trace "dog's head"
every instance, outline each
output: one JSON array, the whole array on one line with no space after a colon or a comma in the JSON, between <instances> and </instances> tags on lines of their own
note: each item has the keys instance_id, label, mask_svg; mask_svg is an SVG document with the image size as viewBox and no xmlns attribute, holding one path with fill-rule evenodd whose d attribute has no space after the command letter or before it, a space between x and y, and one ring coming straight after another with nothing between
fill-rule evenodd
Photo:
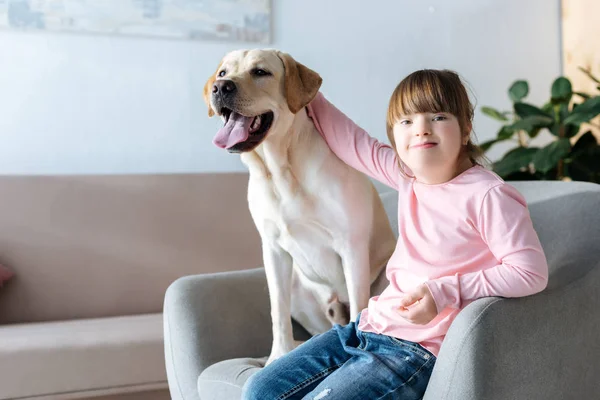
<instances>
[{"instance_id":1,"label":"dog's head","mask_svg":"<svg viewBox=\"0 0 600 400\"><path fill-rule=\"evenodd\" d=\"M227 54L220 63L214 75L209 78L204 87L204 98L208 106L208 115L212 116L216 114L222 117L225 125L218 132L213 141L219 147L237 153L253 150L273 131L285 135L293 121L294 115L308 104L318 92L322 79L317 73L297 62L290 55L274 50L239 50Z\"/></svg>"}]
</instances>

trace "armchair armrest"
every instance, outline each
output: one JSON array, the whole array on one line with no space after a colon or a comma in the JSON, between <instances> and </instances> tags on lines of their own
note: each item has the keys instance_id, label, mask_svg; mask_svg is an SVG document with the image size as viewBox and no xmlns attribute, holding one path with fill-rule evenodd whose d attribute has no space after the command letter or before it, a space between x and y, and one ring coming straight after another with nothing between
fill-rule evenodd
<instances>
[{"instance_id":1,"label":"armchair armrest","mask_svg":"<svg viewBox=\"0 0 600 400\"><path fill-rule=\"evenodd\" d=\"M164 332L166 365L170 391L173 399L199 400L197 389L198 376L207 367L214 363L227 359L241 357L261 357L269 354L272 338L270 310L266 277L263 268L250 270L190 276L181 278L172 283L166 292L164 304Z\"/></svg>"},{"instance_id":2,"label":"armchair armrest","mask_svg":"<svg viewBox=\"0 0 600 400\"><path fill-rule=\"evenodd\" d=\"M584 276L564 286L554 287L536 295L517 299L485 298L469 304L456 318L446 336L424 398L426 400L445 400L566 399L588 398L592 393L600 393L600 382L596 378L600 373L598 334L600 330L600 315L597 310L600 305L600 263L596 261L593 268Z\"/></svg>"}]
</instances>

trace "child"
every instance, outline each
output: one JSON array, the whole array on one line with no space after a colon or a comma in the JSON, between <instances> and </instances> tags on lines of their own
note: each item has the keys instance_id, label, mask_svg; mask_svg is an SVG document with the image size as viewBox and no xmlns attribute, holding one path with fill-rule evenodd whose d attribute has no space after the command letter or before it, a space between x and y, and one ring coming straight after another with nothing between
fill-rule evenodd
<instances>
[{"instance_id":1,"label":"child","mask_svg":"<svg viewBox=\"0 0 600 400\"><path fill-rule=\"evenodd\" d=\"M547 263L523 197L496 175L477 164L482 152L471 140L473 109L459 75L447 70L421 70L411 74L398 85L390 100L387 116L387 132L391 147L372 138L319 94L308 107L308 112L330 148L341 160L398 191L398 244L385 270L390 285L378 296L373 297L355 321L345 326L336 325L330 330L311 339L251 377L244 388L243 399L269 400L274 399L356 400L375 399L419 399L423 396L444 337L458 312L475 299L488 296L519 297L538 293L546 287L548 276Z\"/></svg>"}]
</instances>

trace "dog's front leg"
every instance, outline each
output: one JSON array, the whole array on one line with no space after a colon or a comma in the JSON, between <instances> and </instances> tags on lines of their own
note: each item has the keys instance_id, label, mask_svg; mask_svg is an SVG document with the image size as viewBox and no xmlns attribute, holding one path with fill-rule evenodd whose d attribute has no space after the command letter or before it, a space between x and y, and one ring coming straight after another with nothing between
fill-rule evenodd
<instances>
[{"instance_id":1,"label":"dog's front leg","mask_svg":"<svg viewBox=\"0 0 600 400\"><path fill-rule=\"evenodd\" d=\"M267 279L270 301L272 322L273 340L271 352L266 365L292 350L295 347L293 337L291 318L291 294L293 263L291 256L277 244L272 242L263 244L263 257Z\"/></svg>"},{"instance_id":2,"label":"dog's front leg","mask_svg":"<svg viewBox=\"0 0 600 400\"><path fill-rule=\"evenodd\" d=\"M350 308L350 321L355 320L357 316L368 304L370 293L370 265L369 248L365 238L352 243L345 249L340 254L343 266L349 298Z\"/></svg>"}]
</instances>

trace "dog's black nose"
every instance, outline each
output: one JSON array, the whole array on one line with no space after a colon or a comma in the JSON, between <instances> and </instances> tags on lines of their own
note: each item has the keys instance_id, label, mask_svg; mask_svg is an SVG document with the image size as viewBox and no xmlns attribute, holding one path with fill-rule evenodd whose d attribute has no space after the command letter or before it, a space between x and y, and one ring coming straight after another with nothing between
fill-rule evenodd
<instances>
[{"instance_id":1,"label":"dog's black nose","mask_svg":"<svg viewBox=\"0 0 600 400\"><path fill-rule=\"evenodd\" d=\"M212 91L214 94L220 93L224 95L229 94L231 94L235 92L237 88L234 82L230 80L220 80L215 82L213 86Z\"/></svg>"}]
</instances>

